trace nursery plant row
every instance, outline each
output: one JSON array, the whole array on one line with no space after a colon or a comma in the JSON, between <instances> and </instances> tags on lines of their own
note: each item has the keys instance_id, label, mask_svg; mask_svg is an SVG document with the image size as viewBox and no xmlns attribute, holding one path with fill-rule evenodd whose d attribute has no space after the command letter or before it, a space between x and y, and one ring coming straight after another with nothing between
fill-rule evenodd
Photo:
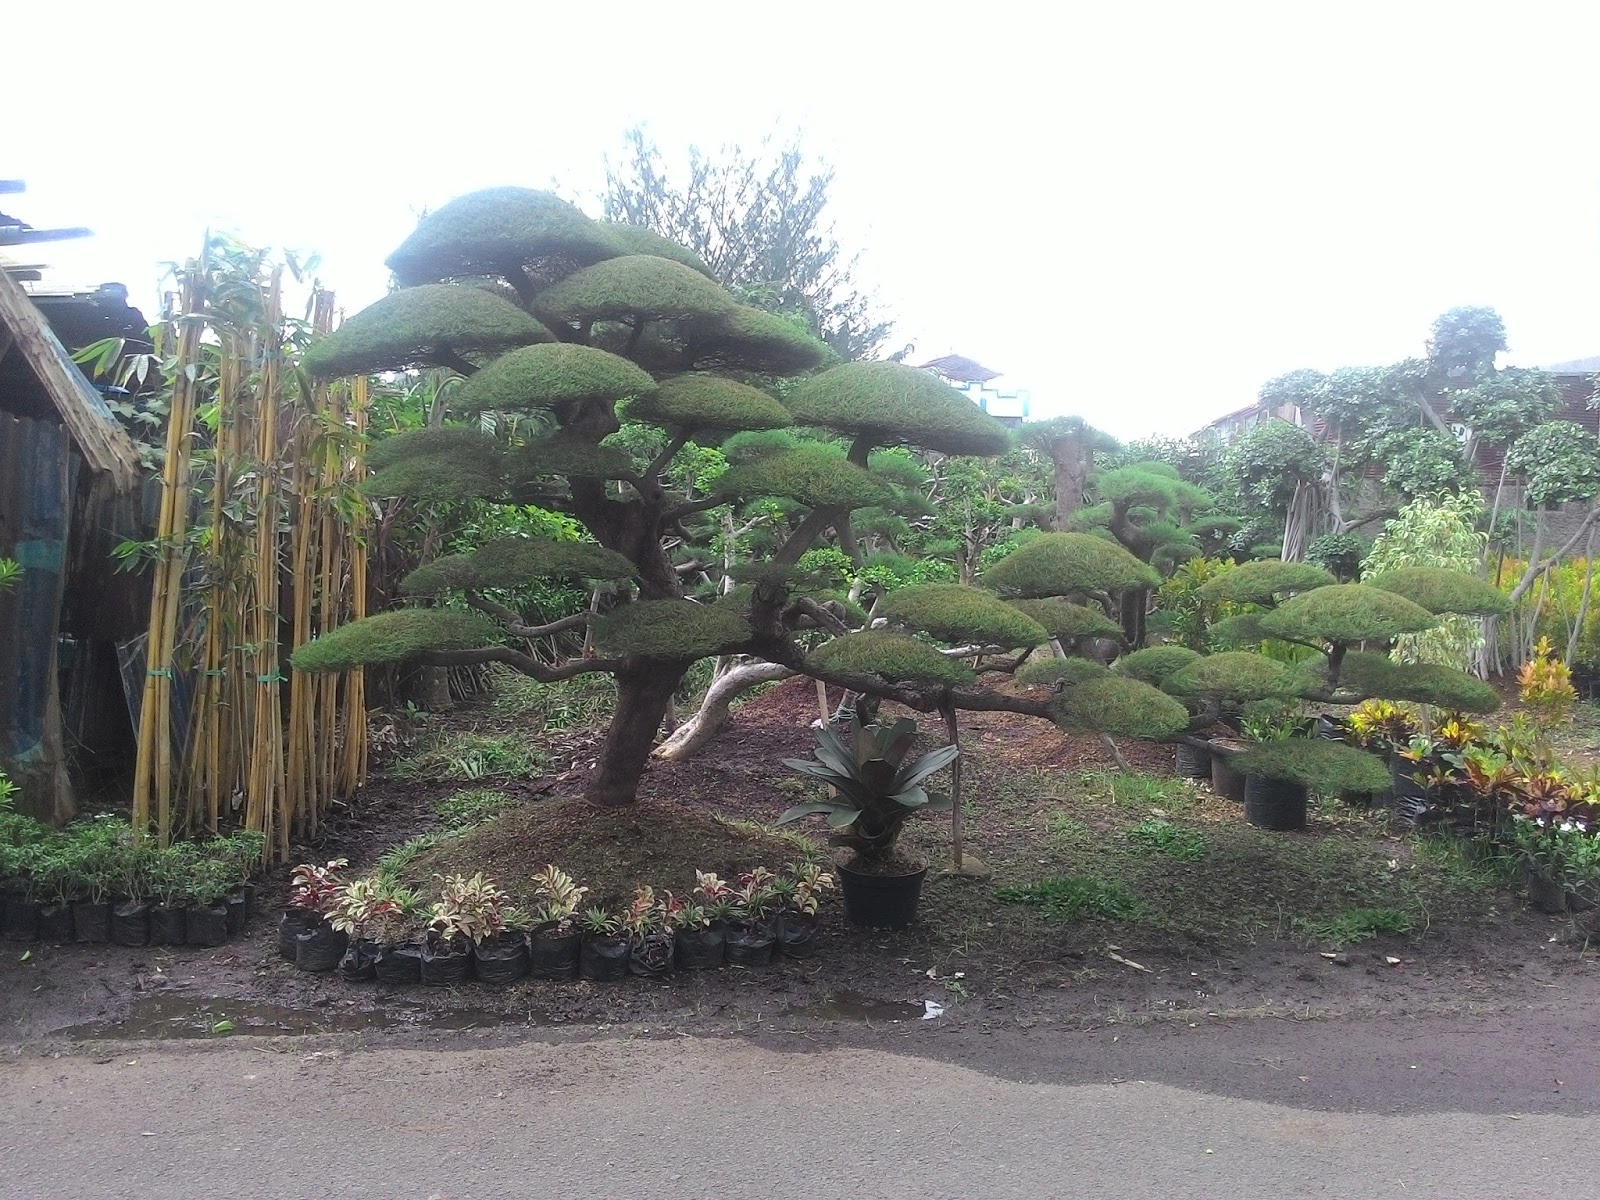
<instances>
[{"instance_id":1,"label":"nursery plant row","mask_svg":"<svg viewBox=\"0 0 1600 1200\"><path fill-rule=\"evenodd\" d=\"M243 928L252 908L254 888L250 881L261 860L263 840L259 833L246 832L160 847L152 838L137 839L127 821L107 815L57 830L0 805L0 930L8 940L26 941L213 946L221 945Z\"/></svg>"},{"instance_id":2,"label":"nursery plant row","mask_svg":"<svg viewBox=\"0 0 1600 1200\"><path fill-rule=\"evenodd\" d=\"M613 911L601 905L582 906L588 890L552 864L532 876L533 906L518 910L497 883L483 874L442 876L434 897L378 877L343 879L344 859L322 865L306 864L295 869L289 905L279 919L279 954L304 972L335 972L345 980L447 986L473 979L500 986L522 979L617 981L627 976L660 977L678 970L706 970L729 964L762 966L778 955L799 959L817 952L819 900L833 887L833 877L816 862L794 863L780 875L758 866L730 882L703 871L687 899L641 884L629 902Z\"/></svg>"}]
</instances>

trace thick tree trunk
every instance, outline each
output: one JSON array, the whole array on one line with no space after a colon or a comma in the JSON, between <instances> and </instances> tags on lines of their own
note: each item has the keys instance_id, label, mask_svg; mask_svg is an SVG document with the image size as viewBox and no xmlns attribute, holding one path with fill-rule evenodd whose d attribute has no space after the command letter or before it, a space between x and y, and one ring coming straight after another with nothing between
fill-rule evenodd
<instances>
[{"instance_id":1,"label":"thick tree trunk","mask_svg":"<svg viewBox=\"0 0 1600 1200\"><path fill-rule=\"evenodd\" d=\"M731 702L739 696L763 683L793 677L792 669L774 663L755 661L734 667L719 676L708 690L699 710L689 718L653 752L653 756L665 761L684 761L690 758L727 723Z\"/></svg>"},{"instance_id":2,"label":"thick tree trunk","mask_svg":"<svg viewBox=\"0 0 1600 1200\"><path fill-rule=\"evenodd\" d=\"M1081 438L1071 437L1056 439L1050 445L1056 483L1056 512L1054 526L1057 531L1066 531L1070 517L1082 506L1087 486L1088 456Z\"/></svg>"},{"instance_id":3,"label":"thick tree trunk","mask_svg":"<svg viewBox=\"0 0 1600 1200\"><path fill-rule=\"evenodd\" d=\"M616 675L617 701L598 764L586 790L586 796L593 804L610 807L632 804L636 801L638 784L647 763L655 737L670 707L673 695L687 670L689 663L677 664L658 664L644 670L621 672Z\"/></svg>"}]
</instances>

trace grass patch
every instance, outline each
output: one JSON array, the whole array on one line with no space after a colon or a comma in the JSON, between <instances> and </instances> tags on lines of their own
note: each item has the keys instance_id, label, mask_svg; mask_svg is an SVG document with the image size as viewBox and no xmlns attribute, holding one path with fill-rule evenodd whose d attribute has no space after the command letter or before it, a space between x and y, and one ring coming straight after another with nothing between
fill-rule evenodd
<instances>
[{"instance_id":1,"label":"grass patch","mask_svg":"<svg viewBox=\"0 0 1600 1200\"><path fill-rule=\"evenodd\" d=\"M542 772L546 761L544 754L519 735L459 732L444 734L431 740L395 764L390 774L403 779L426 779L470 781L493 778L514 778L536 776Z\"/></svg>"},{"instance_id":2,"label":"grass patch","mask_svg":"<svg viewBox=\"0 0 1600 1200\"><path fill-rule=\"evenodd\" d=\"M1206 856L1206 842L1204 836L1197 831L1177 826L1168 821L1157 819L1150 819L1136 825L1127 831L1127 836L1131 843L1147 851L1183 861L1196 862Z\"/></svg>"},{"instance_id":3,"label":"grass patch","mask_svg":"<svg viewBox=\"0 0 1600 1200\"><path fill-rule=\"evenodd\" d=\"M1116 920L1134 920L1142 914L1143 908L1123 885L1090 877L1072 876L1058 876L1024 886L996 889L995 898L1005 903L1027 905L1057 919L1070 919L1083 915L1098 916Z\"/></svg>"},{"instance_id":4,"label":"grass patch","mask_svg":"<svg viewBox=\"0 0 1600 1200\"><path fill-rule=\"evenodd\" d=\"M476 824L514 805L516 801L503 793L489 789L476 788L461 791L444 798L436 804L435 811L448 828L459 828Z\"/></svg>"},{"instance_id":5,"label":"grass patch","mask_svg":"<svg viewBox=\"0 0 1600 1200\"><path fill-rule=\"evenodd\" d=\"M386 884L398 882L410 876L412 866L421 855L449 836L445 830L419 835L392 847L377 860L374 869L375 876Z\"/></svg>"},{"instance_id":6,"label":"grass patch","mask_svg":"<svg viewBox=\"0 0 1600 1200\"><path fill-rule=\"evenodd\" d=\"M1339 945L1345 945L1369 939L1379 934L1409 934L1416 926L1410 915L1396 909L1362 907L1349 909L1318 919L1295 918L1293 924L1295 929L1312 940Z\"/></svg>"},{"instance_id":7,"label":"grass patch","mask_svg":"<svg viewBox=\"0 0 1600 1200\"><path fill-rule=\"evenodd\" d=\"M1100 770L1087 770L1072 773L1065 778L1062 785L1068 798L1083 797L1107 800L1117 808L1144 811L1159 809L1170 811L1191 811L1197 803L1196 789L1191 782L1174 777L1154 775L1142 772L1123 772Z\"/></svg>"},{"instance_id":8,"label":"grass patch","mask_svg":"<svg viewBox=\"0 0 1600 1200\"><path fill-rule=\"evenodd\" d=\"M493 671L491 709L496 715L524 718L536 732L561 732L575 728L599 726L608 722L615 702L615 685L610 676L596 673L553 684L542 683L506 667L500 667Z\"/></svg>"}]
</instances>

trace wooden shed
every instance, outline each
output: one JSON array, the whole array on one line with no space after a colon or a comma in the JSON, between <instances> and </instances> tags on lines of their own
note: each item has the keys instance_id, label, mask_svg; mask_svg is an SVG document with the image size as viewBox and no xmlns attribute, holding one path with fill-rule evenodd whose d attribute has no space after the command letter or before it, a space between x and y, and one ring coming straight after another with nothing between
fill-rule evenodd
<instances>
[{"instance_id":1,"label":"wooden shed","mask_svg":"<svg viewBox=\"0 0 1600 1200\"><path fill-rule=\"evenodd\" d=\"M20 808L44 820L65 821L77 812L64 737L59 661L62 631L76 624L88 636L123 636L122 627L139 627L139 613L124 613L131 590L114 586L110 550L122 536L137 535L142 477L137 448L100 395L74 363L41 310L11 275L0 269L0 556L16 559L25 569L17 586L0 595L0 765L19 787Z\"/></svg>"}]
</instances>

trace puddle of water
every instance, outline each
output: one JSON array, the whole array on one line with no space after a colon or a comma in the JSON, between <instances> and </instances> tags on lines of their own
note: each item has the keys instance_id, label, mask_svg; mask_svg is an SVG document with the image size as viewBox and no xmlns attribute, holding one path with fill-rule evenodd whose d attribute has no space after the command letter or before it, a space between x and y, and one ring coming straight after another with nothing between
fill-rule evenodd
<instances>
[{"instance_id":1,"label":"puddle of water","mask_svg":"<svg viewBox=\"0 0 1600 1200\"><path fill-rule=\"evenodd\" d=\"M870 998L848 990L830 993L812 1003L787 1010L787 1015L817 1020L864 1022L889 1022L927 1019L929 1011L921 1001L888 1001Z\"/></svg>"},{"instance_id":2,"label":"puddle of water","mask_svg":"<svg viewBox=\"0 0 1600 1200\"><path fill-rule=\"evenodd\" d=\"M231 1036L280 1036L353 1032L401 1027L424 1029L465 1030L517 1025L541 1026L553 1023L537 1012L506 1013L475 1009L428 1010L420 1004L395 1004L382 1011L347 1011L336 1009L300 1009L266 1003L200 999L178 995L159 995L140 1000L123 1021L74 1026L60 1032L75 1042L108 1039L186 1039Z\"/></svg>"}]
</instances>

